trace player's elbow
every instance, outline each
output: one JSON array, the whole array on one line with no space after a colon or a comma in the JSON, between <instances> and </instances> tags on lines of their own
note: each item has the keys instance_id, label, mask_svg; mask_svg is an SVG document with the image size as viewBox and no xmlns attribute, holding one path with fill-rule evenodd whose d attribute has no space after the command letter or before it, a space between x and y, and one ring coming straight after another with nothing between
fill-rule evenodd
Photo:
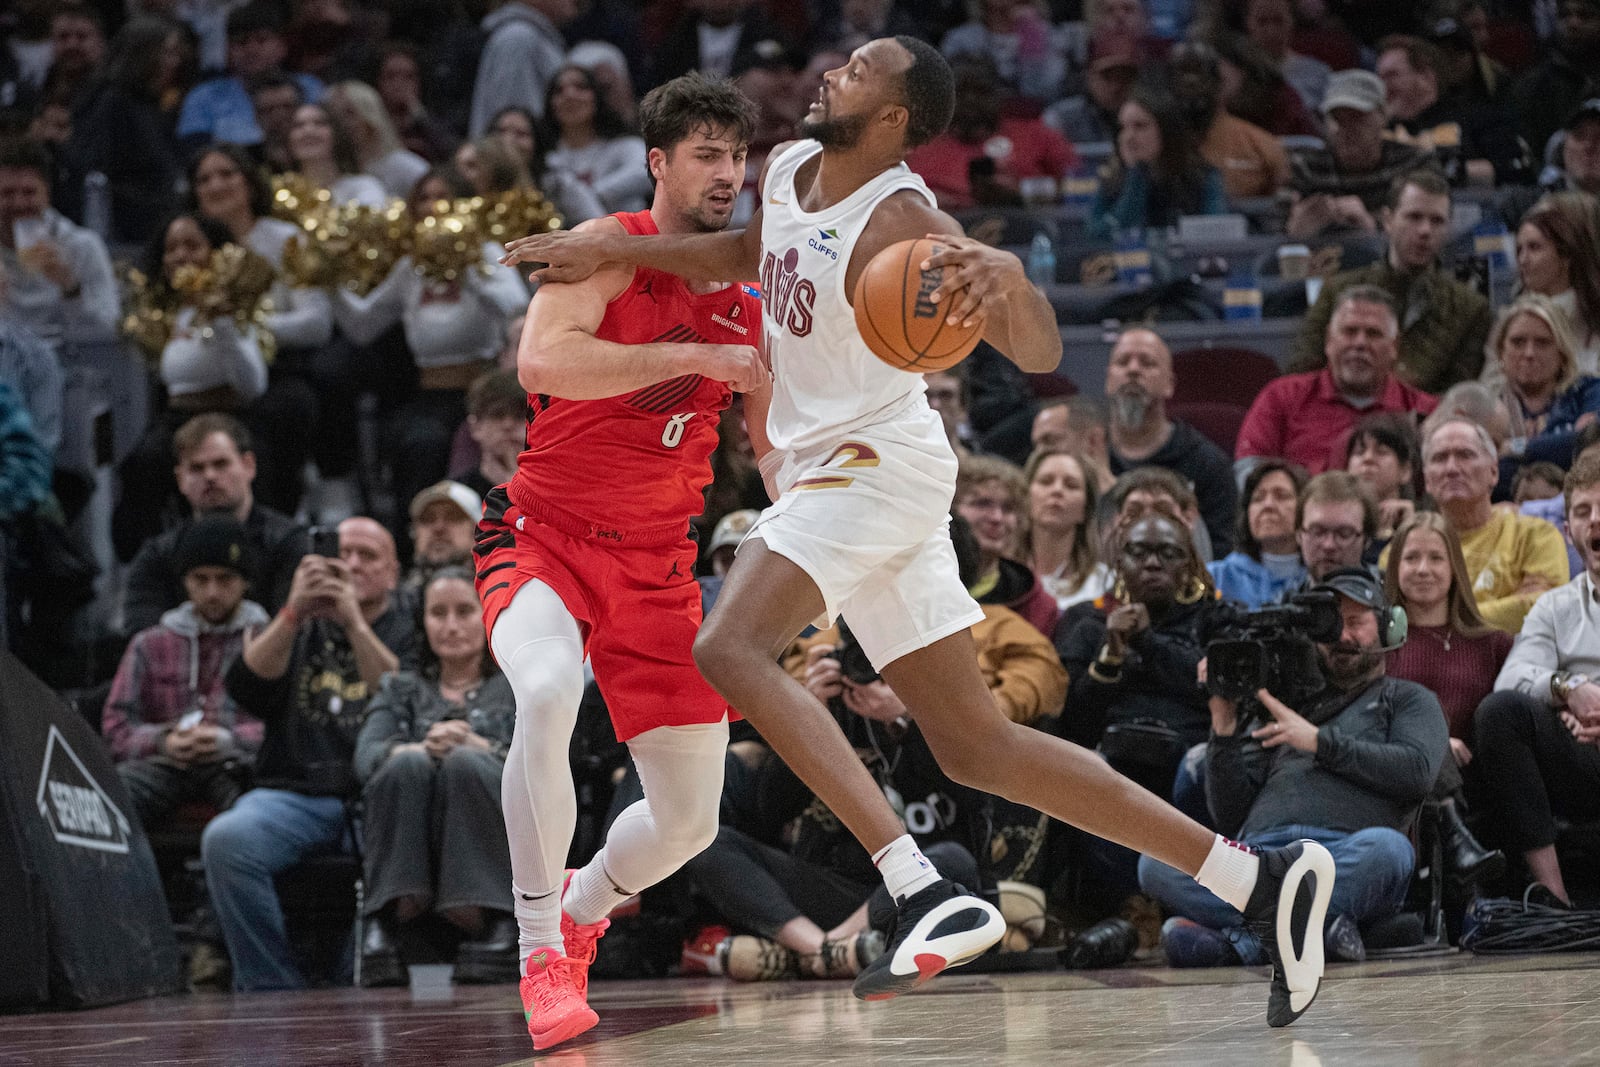
<instances>
[{"instance_id":1,"label":"player's elbow","mask_svg":"<svg viewBox=\"0 0 1600 1067\"><path fill-rule=\"evenodd\" d=\"M1060 334L1053 329L1034 342L1017 346L1017 350L1014 360L1021 369L1029 373L1053 373L1059 366L1064 352Z\"/></svg>"}]
</instances>

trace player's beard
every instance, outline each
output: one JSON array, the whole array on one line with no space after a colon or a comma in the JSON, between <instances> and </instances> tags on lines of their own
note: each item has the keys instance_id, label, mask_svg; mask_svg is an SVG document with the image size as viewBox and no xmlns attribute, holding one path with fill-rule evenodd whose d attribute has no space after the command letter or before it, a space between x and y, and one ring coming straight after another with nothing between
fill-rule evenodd
<instances>
[{"instance_id":1,"label":"player's beard","mask_svg":"<svg viewBox=\"0 0 1600 1067\"><path fill-rule=\"evenodd\" d=\"M825 148L838 149L851 149L857 145L868 123L870 116L864 114L860 115L832 116L814 120L808 117L801 121L800 130L803 136L813 139Z\"/></svg>"}]
</instances>

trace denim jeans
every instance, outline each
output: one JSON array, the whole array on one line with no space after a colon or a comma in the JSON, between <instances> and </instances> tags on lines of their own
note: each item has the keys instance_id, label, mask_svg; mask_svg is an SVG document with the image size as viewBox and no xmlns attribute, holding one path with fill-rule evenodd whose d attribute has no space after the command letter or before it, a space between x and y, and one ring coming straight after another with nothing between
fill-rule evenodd
<instances>
[{"instance_id":1,"label":"denim jeans","mask_svg":"<svg viewBox=\"0 0 1600 1067\"><path fill-rule=\"evenodd\" d=\"M293 958L273 877L309 856L348 847L344 802L338 797L309 796L289 791L261 788L244 793L231 809L215 817L202 834L202 854L209 894L232 960L234 990L245 991L304 988L304 980Z\"/></svg>"},{"instance_id":2,"label":"denim jeans","mask_svg":"<svg viewBox=\"0 0 1600 1067\"><path fill-rule=\"evenodd\" d=\"M1328 916L1347 915L1359 925L1394 914L1404 901L1416 859L1409 839L1391 828L1375 827L1348 833L1301 825L1282 826L1246 839L1244 843L1263 849L1274 849L1300 839L1311 839L1326 846L1334 859L1336 875ZM1266 963L1266 956L1257 936L1243 925L1241 914L1188 876L1147 856L1140 856L1138 872L1141 888L1171 913L1224 932L1246 964Z\"/></svg>"}]
</instances>

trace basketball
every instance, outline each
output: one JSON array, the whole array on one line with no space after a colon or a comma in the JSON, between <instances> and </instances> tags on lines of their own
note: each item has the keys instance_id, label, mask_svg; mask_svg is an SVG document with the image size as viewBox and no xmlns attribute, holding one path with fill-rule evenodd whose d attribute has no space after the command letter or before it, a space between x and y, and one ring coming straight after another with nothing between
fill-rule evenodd
<instances>
[{"instance_id":1,"label":"basketball","mask_svg":"<svg viewBox=\"0 0 1600 1067\"><path fill-rule=\"evenodd\" d=\"M934 305L929 298L942 282L946 267L920 271L920 263L944 247L924 237L895 243L876 254L859 276L854 293L854 310L857 327L866 345L878 358L895 368L919 374L948 369L963 360L975 347L981 336L981 325L951 325L945 322L950 300Z\"/></svg>"}]
</instances>

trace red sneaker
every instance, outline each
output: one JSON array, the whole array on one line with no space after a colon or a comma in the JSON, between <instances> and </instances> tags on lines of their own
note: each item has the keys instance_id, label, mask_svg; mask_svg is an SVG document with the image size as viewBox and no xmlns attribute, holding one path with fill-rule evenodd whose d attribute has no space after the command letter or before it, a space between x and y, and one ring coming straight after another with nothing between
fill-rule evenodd
<instances>
[{"instance_id":1,"label":"red sneaker","mask_svg":"<svg viewBox=\"0 0 1600 1067\"><path fill-rule=\"evenodd\" d=\"M538 948L529 956L519 988L529 1031L536 1050L546 1049L585 1032L597 1024L598 1016L587 1005L578 987L585 970L555 948Z\"/></svg>"},{"instance_id":2,"label":"red sneaker","mask_svg":"<svg viewBox=\"0 0 1600 1067\"><path fill-rule=\"evenodd\" d=\"M603 918L596 923L578 924L563 910L561 916L561 930L568 959L578 966L576 987L580 995L587 998L588 970L596 956L598 939L603 936L610 924L609 919ZM576 872L568 869L563 886L563 900L572 877Z\"/></svg>"}]
</instances>

